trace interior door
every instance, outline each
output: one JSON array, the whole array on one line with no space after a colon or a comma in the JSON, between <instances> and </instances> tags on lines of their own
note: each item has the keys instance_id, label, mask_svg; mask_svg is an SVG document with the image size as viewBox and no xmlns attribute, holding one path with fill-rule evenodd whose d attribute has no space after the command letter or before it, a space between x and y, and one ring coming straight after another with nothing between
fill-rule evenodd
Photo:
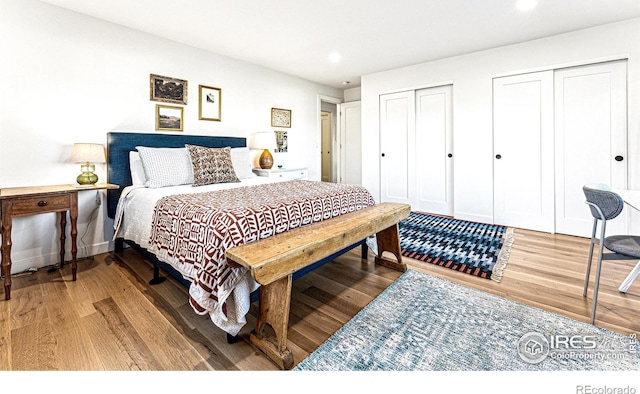
<instances>
[{"instance_id":1,"label":"interior door","mask_svg":"<svg viewBox=\"0 0 640 394\"><path fill-rule=\"evenodd\" d=\"M322 112L321 115L322 128L321 149L322 164L321 173L321 180L324 182L333 182L332 165L333 167L332 158L332 140L331 113L327 112Z\"/></svg>"},{"instance_id":2,"label":"interior door","mask_svg":"<svg viewBox=\"0 0 640 394\"><path fill-rule=\"evenodd\" d=\"M360 185L362 181L361 123L361 101L344 103L339 106L340 118L340 183L355 184Z\"/></svg>"},{"instance_id":3,"label":"interior door","mask_svg":"<svg viewBox=\"0 0 640 394\"><path fill-rule=\"evenodd\" d=\"M414 173L415 153L413 146L415 139L415 91L409 91L380 95L380 162L381 202L394 202L411 204L411 198L415 193L415 177Z\"/></svg>"},{"instance_id":4,"label":"interior door","mask_svg":"<svg viewBox=\"0 0 640 394\"><path fill-rule=\"evenodd\" d=\"M416 184L417 193L413 204L415 210L449 216L453 216L453 165L452 106L452 85L423 89L416 91L416 127L414 147L415 151Z\"/></svg>"},{"instance_id":5,"label":"interior door","mask_svg":"<svg viewBox=\"0 0 640 394\"><path fill-rule=\"evenodd\" d=\"M554 208L553 91L553 70L535 73L497 78L493 80L494 140L494 223L503 225L548 232L554 232Z\"/></svg>"},{"instance_id":6,"label":"interior door","mask_svg":"<svg viewBox=\"0 0 640 394\"><path fill-rule=\"evenodd\" d=\"M584 184L597 183L609 185L613 189L627 189L627 143L626 60L556 70L555 75L555 122L556 208L555 228L557 233L590 237L593 219L586 204L582 188ZM626 215L621 215L608 225L607 233L624 233L626 229Z\"/></svg>"}]
</instances>

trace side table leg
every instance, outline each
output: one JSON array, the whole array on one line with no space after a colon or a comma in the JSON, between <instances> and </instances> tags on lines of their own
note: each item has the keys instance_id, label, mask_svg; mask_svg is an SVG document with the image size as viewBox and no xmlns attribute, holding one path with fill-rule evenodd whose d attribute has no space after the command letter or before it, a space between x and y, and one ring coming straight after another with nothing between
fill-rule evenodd
<instances>
[{"instance_id":1,"label":"side table leg","mask_svg":"<svg viewBox=\"0 0 640 394\"><path fill-rule=\"evenodd\" d=\"M11 268L12 264L11 259L11 251L12 243L11 239L12 221L12 207L11 203L3 201L1 209L1 220L0 224L2 236L1 257L1 270L5 277L4 280L5 300L10 300L11 296Z\"/></svg>"},{"instance_id":2,"label":"side table leg","mask_svg":"<svg viewBox=\"0 0 640 394\"><path fill-rule=\"evenodd\" d=\"M60 232L61 230L60 241L61 246L60 249L60 269L62 269L64 265L65 261L65 254L66 232L66 216L67 212L66 211L62 211L61 213L60 211Z\"/></svg>"},{"instance_id":3,"label":"side table leg","mask_svg":"<svg viewBox=\"0 0 640 394\"><path fill-rule=\"evenodd\" d=\"M75 281L76 280L77 266L77 229L78 207L78 194L79 193L75 192L70 194L70 208L69 212L71 224L71 239L72 271L72 280Z\"/></svg>"}]
</instances>

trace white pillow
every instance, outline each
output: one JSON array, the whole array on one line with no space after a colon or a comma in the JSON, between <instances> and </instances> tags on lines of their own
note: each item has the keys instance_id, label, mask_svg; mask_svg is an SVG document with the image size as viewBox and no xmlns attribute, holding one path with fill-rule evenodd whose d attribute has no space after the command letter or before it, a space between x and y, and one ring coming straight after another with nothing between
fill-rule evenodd
<instances>
[{"instance_id":1,"label":"white pillow","mask_svg":"<svg viewBox=\"0 0 640 394\"><path fill-rule=\"evenodd\" d=\"M132 185L144 185L146 181L146 177L144 172L144 168L141 160L139 152L135 151L130 151L129 153L130 169L131 173Z\"/></svg>"},{"instance_id":2,"label":"white pillow","mask_svg":"<svg viewBox=\"0 0 640 394\"><path fill-rule=\"evenodd\" d=\"M231 148L231 158L236 175L239 179L243 179L252 178L257 176L252 170L252 163L249 148L245 147L240 148Z\"/></svg>"},{"instance_id":3,"label":"white pillow","mask_svg":"<svg viewBox=\"0 0 640 394\"><path fill-rule=\"evenodd\" d=\"M137 146L143 166L146 179L145 187L153 188L189 184L193 184L193 168L187 148L156 148Z\"/></svg>"}]
</instances>

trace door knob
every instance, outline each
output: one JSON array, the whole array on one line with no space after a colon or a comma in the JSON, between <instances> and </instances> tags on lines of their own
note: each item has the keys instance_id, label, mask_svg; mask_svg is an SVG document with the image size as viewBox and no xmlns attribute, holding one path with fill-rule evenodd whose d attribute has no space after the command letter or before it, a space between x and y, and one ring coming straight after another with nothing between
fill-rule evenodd
<instances>
[{"instance_id":1,"label":"door knob","mask_svg":"<svg viewBox=\"0 0 640 394\"><path fill-rule=\"evenodd\" d=\"M623 161L624 158L622 158L624 157L619 155L615 157L615 160L618 161Z\"/></svg>"},{"instance_id":2,"label":"door knob","mask_svg":"<svg viewBox=\"0 0 640 394\"><path fill-rule=\"evenodd\" d=\"M453 156L450 152L447 156L447 157L451 158Z\"/></svg>"},{"instance_id":3,"label":"door knob","mask_svg":"<svg viewBox=\"0 0 640 394\"><path fill-rule=\"evenodd\" d=\"M499 154L498 154L494 157L497 159L501 159L501 155Z\"/></svg>"},{"instance_id":4,"label":"door knob","mask_svg":"<svg viewBox=\"0 0 640 394\"><path fill-rule=\"evenodd\" d=\"M381 156L384 157L385 157L385 153L382 153Z\"/></svg>"}]
</instances>

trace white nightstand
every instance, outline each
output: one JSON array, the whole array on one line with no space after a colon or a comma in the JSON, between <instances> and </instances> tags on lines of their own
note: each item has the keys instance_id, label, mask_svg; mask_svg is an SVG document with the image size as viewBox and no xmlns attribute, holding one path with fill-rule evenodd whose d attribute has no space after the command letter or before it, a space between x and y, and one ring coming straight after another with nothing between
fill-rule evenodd
<instances>
[{"instance_id":1,"label":"white nightstand","mask_svg":"<svg viewBox=\"0 0 640 394\"><path fill-rule=\"evenodd\" d=\"M263 169L257 168L252 171L259 176L276 178L291 179L308 179L308 168L281 168Z\"/></svg>"}]
</instances>

